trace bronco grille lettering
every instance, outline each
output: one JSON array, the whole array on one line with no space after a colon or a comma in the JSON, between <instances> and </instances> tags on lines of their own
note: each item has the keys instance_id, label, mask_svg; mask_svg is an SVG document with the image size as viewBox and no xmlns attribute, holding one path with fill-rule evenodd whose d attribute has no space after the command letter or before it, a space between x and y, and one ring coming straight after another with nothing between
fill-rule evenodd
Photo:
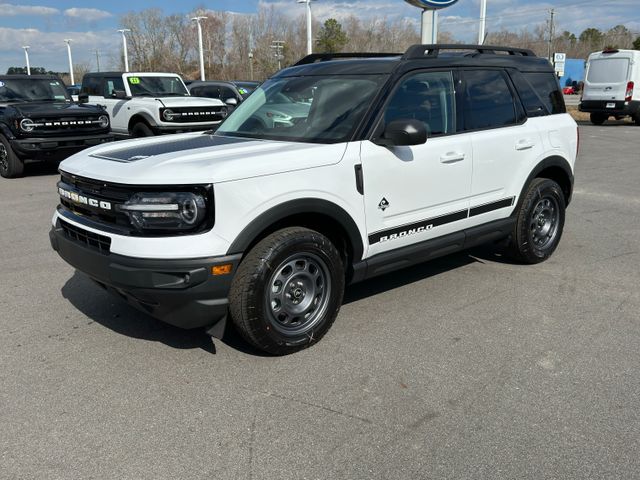
<instances>
[{"instance_id":1,"label":"bronco grille lettering","mask_svg":"<svg viewBox=\"0 0 640 480\"><path fill-rule=\"evenodd\" d=\"M112 210L112 206L111 202L104 201L93 198L71 191L65 189L61 187L58 187L58 192L61 197L71 201L72 202L77 204L84 205L109 211Z\"/></svg>"}]
</instances>

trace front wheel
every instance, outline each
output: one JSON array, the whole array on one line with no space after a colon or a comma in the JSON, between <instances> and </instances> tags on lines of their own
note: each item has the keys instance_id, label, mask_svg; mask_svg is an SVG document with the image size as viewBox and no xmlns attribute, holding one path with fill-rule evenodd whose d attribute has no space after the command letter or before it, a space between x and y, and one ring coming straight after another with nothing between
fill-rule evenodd
<instances>
[{"instance_id":1,"label":"front wheel","mask_svg":"<svg viewBox=\"0 0 640 480\"><path fill-rule=\"evenodd\" d=\"M553 253L557 247L562 235L565 219L565 210L566 206L563 192L559 185L553 180L541 178L535 178L531 184L518 208L516 222L511 238L509 248L510 256L516 260L524 263L535 264L547 260Z\"/></svg>"},{"instance_id":2,"label":"front wheel","mask_svg":"<svg viewBox=\"0 0 640 480\"><path fill-rule=\"evenodd\" d=\"M135 138L139 138L148 137L154 136L154 132L147 124L142 122L138 122L132 127L131 132L131 136Z\"/></svg>"},{"instance_id":3,"label":"front wheel","mask_svg":"<svg viewBox=\"0 0 640 480\"><path fill-rule=\"evenodd\" d=\"M24 164L17 156L13 150L8 140L4 136L0 135L0 175L5 178L14 178L22 176L24 169Z\"/></svg>"},{"instance_id":4,"label":"front wheel","mask_svg":"<svg viewBox=\"0 0 640 480\"><path fill-rule=\"evenodd\" d=\"M341 306L345 284L344 266L340 254L328 238L315 231L299 227L291 227L276 232L266 237L253 248L239 266L230 291L230 310L233 323L246 341L259 349L274 355L284 355L303 349L319 341L331 327Z\"/></svg>"}]
</instances>

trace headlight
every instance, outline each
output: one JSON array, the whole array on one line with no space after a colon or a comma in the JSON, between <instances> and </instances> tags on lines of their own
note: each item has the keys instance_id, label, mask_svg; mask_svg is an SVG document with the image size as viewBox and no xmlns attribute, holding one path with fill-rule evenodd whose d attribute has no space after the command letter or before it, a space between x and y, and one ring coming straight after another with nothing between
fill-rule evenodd
<instances>
[{"instance_id":1,"label":"headlight","mask_svg":"<svg viewBox=\"0 0 640 480\"><path fill-rule=\"evenodd\" d=\"M188 192L171 192L167 193L136 193L125 203L119 206L119 210L126 214L135 228L140 231L149 230L188 230L195 229L204 219L206 215L206 203L203 196Z\"/></svg>"},{"instance_id":2,"label":"headlight","mask_svg":"<svg viewBox=\"0 0 640 480\"><path fill-rule=\"evenodd\" d=\"M108 115L102 115L98 118L99 124L99 126L102 128L107 128L109 125L110 121Z\"/></svg>"},{"instance_id":3,"label":"headlight","mask_svg":"<svg viewBox=\"0 0 640 480\"><path fill-rule=\"evenodd\" d=\"M170 109L165 109L162 114L163 119L166 121L170 122L174 120L176 116L176 114Z\"/></svg>"},{"instance_id":4,"label":"headlight","mask_svg":"<svg viewBox=\"0 0 640 480\"><path fill-rule=\"evenodd\" d=\"M23 131L28 132L32 132L37 125L30 119L26 118L20 121L20 127Z\"/></svg>"},{"instance_id":5,"label":"headlight","mask_svg":"<svg viewBox=\"0 0 640 480\"><path fill-rule=\"evenodd\" d=\"M228 108L226 107L222 107L220 110L220 114L222 118L226 118L228 115Z\"/></svg>"}]
</instances>

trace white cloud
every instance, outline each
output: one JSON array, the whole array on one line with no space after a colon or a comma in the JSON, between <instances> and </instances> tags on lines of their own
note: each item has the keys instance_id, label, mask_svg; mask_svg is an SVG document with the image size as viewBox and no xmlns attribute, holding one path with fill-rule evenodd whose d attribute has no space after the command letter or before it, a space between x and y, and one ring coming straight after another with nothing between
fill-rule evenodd
<instances>
[{"instance_id":1,"label":"white cloud","mask_svg":"<svg viewBox=\"0 0 640 480\"><path fill-rule=\"evenodd\" d=\"M71 18L88 21L95 21L105 19L113 16L111 13L103 10L91 8L70 8L64 11L64 15Z\"/></svg>"},{"instance_id":2,"label":"white cloud","mask_svg":"<svg viewBox=\"0 0 640 480\"><path fill-rule=\"evenodd\" d=\"M60 13L59 9L43 6L16 5L12 4L0 3L0 10L3 16L8 16L31 15L42 16L55 15Z\"/></svg>"}]
</instances>

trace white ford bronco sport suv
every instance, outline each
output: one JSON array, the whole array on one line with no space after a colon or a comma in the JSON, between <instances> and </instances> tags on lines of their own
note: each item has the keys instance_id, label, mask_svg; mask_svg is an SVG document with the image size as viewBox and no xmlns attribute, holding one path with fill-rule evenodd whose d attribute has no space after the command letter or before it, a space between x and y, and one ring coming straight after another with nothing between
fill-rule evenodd
<instances>
[{"instance_id":1,"label":"white ford bronco sport suv","mask_svg":"<svg viewBox=\"0 0 640 480\"><path fill-rule=\"evenodd\" d=\"M228 113L228 107L219 99L192 97L182 79L177 74L163 73L142 73L101 72L85 74L78 102L103 105L111 117L111 129L114 134L136 137L146 137L160 134L209 130L221 123Z\"/></svg>"},{"instance_id":2,"label":"white ford bronco sport suv","mask_svg":"<svg viewBox=\"0 0 640 480\"><path fill-rule=\"evenodd\" d=\"M288 354L317 342L330 328L341 305L345 285L483 243L502 241L513 258L526 264L546 261L559 244L572 191L578 142L577 125L565 111L562 94L550 63L527 50L481 46L415 45L404 54L311 55L265 82L214 132L135 140L86 150L61 163L60 203L54 214L50 242L64 260L139 309L169 323L186 328L205 327L212 336L222 335L228 318L248 342L271 354ZM265 126L271 105L289 102L306 113Z\"/></svg>"}]
</instances>

